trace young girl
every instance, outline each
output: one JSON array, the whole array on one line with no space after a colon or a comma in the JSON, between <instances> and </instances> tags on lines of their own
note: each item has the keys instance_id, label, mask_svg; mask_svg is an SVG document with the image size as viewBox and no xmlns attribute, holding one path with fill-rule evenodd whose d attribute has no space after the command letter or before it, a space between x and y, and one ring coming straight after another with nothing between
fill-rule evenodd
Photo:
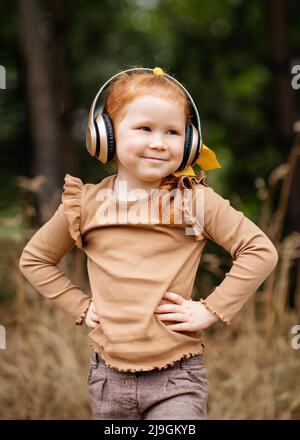
<instances>
[{"instance_id":1,"label":"young girl","mask_svg":"<svg viewBox=\"0 0 300 440\"><path fill-rule=\"evenodd\" d=\"M85 184L77 177L66 174L61 203L51 219L36 232L24 249L20 261L20 270L36 289L71 315L77 324L85 323L92 329L89 333L91 356L87 382L94 419L205 419L208 386L203 355L204 348L202 331L219 320L228 324L274 268L278 258L276 250L267 236L251 221L207 185L203 170L196 178L192 166L196 162L206 171L220 166L213 152L202 144L199 115L191 96L179 82L159 68L151 69L137 68L118 73L101 88L92 105L87 130L87 147L89 152L103 163L116 159L118 173L102 179L98 184ZM205 300L195 301L191 298L195 277L203 249L208 239L218 243L233 256L233 265L220 285L215 288ZM86 253L92 297L85 295L56 265L75 244ZM97 100L106 87L108 91L103 113L94 114ZM186 192L191 196L187 204Z\"/></svg>"}]
</instances>

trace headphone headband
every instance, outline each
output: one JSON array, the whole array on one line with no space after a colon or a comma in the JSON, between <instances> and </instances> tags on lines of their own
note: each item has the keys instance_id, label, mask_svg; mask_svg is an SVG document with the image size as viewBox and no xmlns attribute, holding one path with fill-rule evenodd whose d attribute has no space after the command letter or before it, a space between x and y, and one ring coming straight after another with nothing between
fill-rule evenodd
<instances>
[{"instance_id":1,"label":"headphone headband","mask_svg":"<svg viewBox=\"0 0 300 440\"><path fill-rule=\"evenodd\" d=\"M90 109L89 117L89 121L93 120L94 114L94 110L100 95L107 88L111 81L112 81L117 77L124 73L136 71L147 71L153 73L153 69L149 68L131 68L118 73L113 76L108 80L104 84L98 92L94 100ZM202 135L200 119L197 108L191 96L184 86L181 83L171 76L164 72L163 76L167 77L172 81L176 83L186 94L188 96L189 100L192 105L196 119L196 127L198 131L199 137L199 154L202 146Z\"/></svg>"},{"instance_id":2,"label":"headphone headband","mask_svg":"<svg viewBox=\"0 0 300 440\"><path fill-rule=\"evenodd\" d=\"M101 112L95 116L95 108L101 94L113 80L124 73L131 72L148 72L154 75L163 76L168 80L174 83L182 89L187 97L192 108L192 120L187 123L185 131L185 137L182 161L178 169L180 171L192 165L197 161L202 149L202 137L200 120L197 108L190 94L181 83L171 76L167 74L160 68L151 69L149 68L132 68L119 72L106 81L100 89L94 99L90 108L88 119L88 123L86 131L86 146L89 153L103 163L107 163L115 157L116 151L116 143L114 135L113 123L106 111Z\"/></svg>"}]
</instances>

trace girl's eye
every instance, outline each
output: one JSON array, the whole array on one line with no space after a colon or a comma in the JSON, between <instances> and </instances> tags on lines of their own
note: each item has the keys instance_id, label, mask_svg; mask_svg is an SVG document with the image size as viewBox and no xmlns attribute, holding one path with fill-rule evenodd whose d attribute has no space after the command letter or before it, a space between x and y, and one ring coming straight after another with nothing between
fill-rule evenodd
<instances>
[{"instance_id":1,"label":"girl's eye","mask_svg":"<svg viewBox=\"0 0 300 440\"><path fill-rule=\"evenodd\" d=\"M145 131L143 130L147 131L150 131L150 128L146 126L142 127L139 127L139 129ZM179 133L175 130L170 129L169 131L168 129L168 133L171 132L171 134L179 135L177 134Z\"/></svg>"}]
</instances>

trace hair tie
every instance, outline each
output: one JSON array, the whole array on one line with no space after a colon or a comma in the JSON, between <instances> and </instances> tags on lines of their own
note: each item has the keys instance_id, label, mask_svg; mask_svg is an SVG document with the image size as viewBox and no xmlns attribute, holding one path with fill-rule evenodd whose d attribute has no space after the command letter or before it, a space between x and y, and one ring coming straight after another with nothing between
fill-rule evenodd
<instances>
[{"instance_id":1,"label":"hair tie","mask_svg":"<svg viewBox=\"0 0 300 440\"><path fill-rule=\"evenodd\" d=\"M157 76L163 76L164 74L164 73L163 69L159 67L155 67L153 70L153 74Z\"/></svg>"}]
</instances>

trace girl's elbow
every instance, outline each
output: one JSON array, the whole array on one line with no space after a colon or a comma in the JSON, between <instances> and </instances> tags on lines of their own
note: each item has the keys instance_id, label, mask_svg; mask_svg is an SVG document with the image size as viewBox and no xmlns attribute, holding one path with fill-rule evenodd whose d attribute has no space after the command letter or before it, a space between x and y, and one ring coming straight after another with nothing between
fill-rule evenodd
<instances>
[{"instance_id":1,"label":"girl's elbow","mask_svg":"<svg viewBox=\"0 0 300 440\"><path fill-rule=\"evenodd\" d=\"M26 248L24 248L24 249L19 260L19 269L23 275L27 278L28 271L29 271L32 266L33 261L32 260L32 256L31 254L27 252Z\"/></svg>"},{"instance_id":2,"label":"girl's elbow","mask_svg":"<svg viewBox=\"0 0 300 440\"><path fill-rule=\"evenodd\" d=\"M19 269L23 275L26 271L27 264L26 253L24 249L19 260Z\"/></svg>"},{"instance_id":3,"label":"girl's elbow","mask_svg":"<svg viewBox=\"0 0 300 440\"><path fill-rule=\"evenodd\" d=\"M269 254L268 259L270 272L272 272L275 268L278 262L279 258L278 252L276 248L273 244L272 241L269 250Z\"/></svg>"}]
</instances>

